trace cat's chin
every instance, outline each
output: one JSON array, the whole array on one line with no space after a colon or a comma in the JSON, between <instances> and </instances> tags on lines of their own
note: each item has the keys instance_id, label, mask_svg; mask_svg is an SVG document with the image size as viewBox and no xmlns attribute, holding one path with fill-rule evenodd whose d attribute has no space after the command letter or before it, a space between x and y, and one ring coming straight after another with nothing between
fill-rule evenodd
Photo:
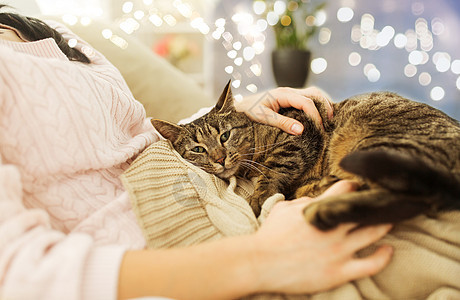
<instances>
[{"instance_id":1,"label":"cat's chin","mask_svg":"<svg viewBox=\"0 0 460 300\"><path fill-rule=\"evenodd\" d=\"M216 176L222 179L228 179L233 176L234 176L238 168L238 166L236 166L234 167L229 169L225 169L224 171L215 174Z\"/></svg>"}]
</instances>

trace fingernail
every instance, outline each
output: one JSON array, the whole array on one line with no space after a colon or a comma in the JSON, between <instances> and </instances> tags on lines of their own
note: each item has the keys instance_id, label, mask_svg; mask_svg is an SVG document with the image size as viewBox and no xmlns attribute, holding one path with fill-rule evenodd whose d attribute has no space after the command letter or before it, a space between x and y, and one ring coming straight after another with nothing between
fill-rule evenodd
<instances>
[{"instance_id":1,"label":"fingernail","mask_svg":"<svg viewBox=\"0 0 460 300\"><path fill-rule=\"evenodd\" d=\"M303 131L303 126L301 124L295 123L291 126L291 132L295 134L301 134Z\"/></svg>"}]
</instances>

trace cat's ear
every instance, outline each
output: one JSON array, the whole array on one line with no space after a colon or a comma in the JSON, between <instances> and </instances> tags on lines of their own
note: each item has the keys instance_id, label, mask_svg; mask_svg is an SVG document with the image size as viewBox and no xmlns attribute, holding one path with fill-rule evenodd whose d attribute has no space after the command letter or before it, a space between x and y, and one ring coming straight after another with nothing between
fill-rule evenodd
<instances>
[{"instance_id":1,"label":"cat's ear","mask_svg":"<svg viewBox=\"0 0 460 300\"><path fill-rule=\"evenodd\" d=\"M231 88L231 80L229 80L222 93L220 96L218 101L215 107L217 111L225 111L230 108L233 108L233 98Z\"/></svg>"},{"instance_id":2,"label":"cat's ear","mask_svg":"<svg viewBox=\"0 0 460 300\"><path fill-rule=\"evenodd\" d=\"M155 129L165 138L169 140L173 143L174 143L177 138L181 133L184 129L180 126L170 123L169 122L157 119L152 119L151 122Z\"/></svg>"}]
</instances>

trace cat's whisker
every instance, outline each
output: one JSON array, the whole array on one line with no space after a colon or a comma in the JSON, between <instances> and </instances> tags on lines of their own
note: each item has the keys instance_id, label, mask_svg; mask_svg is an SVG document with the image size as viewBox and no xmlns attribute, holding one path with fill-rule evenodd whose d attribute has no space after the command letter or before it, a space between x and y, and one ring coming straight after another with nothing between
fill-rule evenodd
<instances>
[{"instance_id":1,"label":"cat's whisker","mask_svg":"<svg viewBox=\"0 0 460 300\"><path fill-rule=\"evenodd\" d=\"M265 168L271 171L280 175L284 175L284 174L274 170L273 169L266 166L260 163L256 162L252 160L244 159L242 159L242 162L250 163L252 166L252 164L256 164L257 165Z\"/></svg>"},{"instance_id":2,"label":"cat's whisker","mask_svg":"<svg viewBox=\"0 0 460 300\"><path fill-rule=\"evenodd\" d=\"M263 145L256 147L248 148L251 150L258 150L260 148L265 148L270 147L270 149L271 149L276 146L280 145L284 143L286 143L286 141L280 141L280 142L264 145Z\"/></svg>"},{"instance_id":3,"label":"cat's whisker","mask_svg":"<svg viewBox=\"0 0 460 300\"><path fill-rule=\"evenodd\" d=\"M259 172L268 180L267 176L258 168L250 163L241 161L241 163L240 161L241 166L246 167L246 168L254 170Z\"/></svg>"}]
</instances>

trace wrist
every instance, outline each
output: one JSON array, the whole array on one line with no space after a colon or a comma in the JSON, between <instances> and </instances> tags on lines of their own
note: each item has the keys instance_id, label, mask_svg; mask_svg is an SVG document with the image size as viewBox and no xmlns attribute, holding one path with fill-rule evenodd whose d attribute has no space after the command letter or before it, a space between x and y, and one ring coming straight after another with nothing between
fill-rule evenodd
<instances>
[{"instance_id":1,"label":"wrist","mask_svg":"<svg viewBox=\"0 0 460 300\"><path fill-rule=\"evenodd\" d=\"M162 296L180 299L186 298L191 299L236 299L260 291L259 278L260 274L258 264L255 235L244 236L231 237L216 241L184 248L157 250L128 251L126 255L120 271L119 286L119 298L123 299L147 296Z\"/></svg>"}]
</instances>

